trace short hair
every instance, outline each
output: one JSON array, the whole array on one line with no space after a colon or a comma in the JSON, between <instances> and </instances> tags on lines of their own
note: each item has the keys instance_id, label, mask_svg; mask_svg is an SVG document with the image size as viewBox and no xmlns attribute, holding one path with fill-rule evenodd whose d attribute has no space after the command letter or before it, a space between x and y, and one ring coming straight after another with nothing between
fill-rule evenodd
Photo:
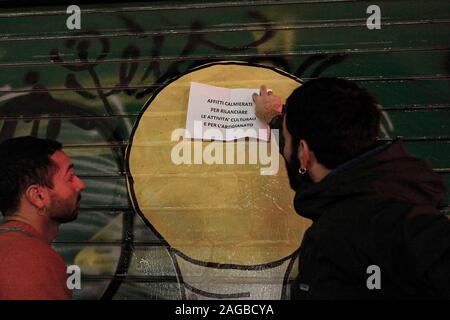
<instances>
[{"instance_id":1,"label":"short hair","mask_svg":"<svg viewBox=\"0 0 450 320\"><path fill-rule=\"evenodd\" d=\"M7 140L0 144L0 210L4 216L9 216L17 211L22 197L27 188L31 185L36 184L47 187L53 188L52 178L57 168L57 164L53 162L50 158L55 152L62 149L62 144L56 141L26 136Z\"/></svg>"},{"instance_id":2,"label":"short hair","mask_svg":"<svg viewBox=\"0 0 450 320\"><path fill-rule=\"evenodd\" d=\"M378 137L380 125L380 106L374 97L366 90L351 81L337 78L319 78L308 81L294 91L288 98L286 104L286 127L292 138L293 155L297 155L300 140L305 140L316 157L317 161L329 169L333 169L347 161L367 151L375 145Z\"/></svg>"}]
</instances>

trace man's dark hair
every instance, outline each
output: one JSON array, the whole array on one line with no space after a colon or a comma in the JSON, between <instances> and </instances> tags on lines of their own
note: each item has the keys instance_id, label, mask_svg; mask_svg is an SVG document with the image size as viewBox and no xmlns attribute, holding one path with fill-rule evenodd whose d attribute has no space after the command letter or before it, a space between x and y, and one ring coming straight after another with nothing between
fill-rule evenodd
<instances>
[{"instance_id":1,"label":"man's dark hair","mask_svg":"<svg viewBox=\"0 0 450 320\"><path fill-rule=\"evenodd\" d=\"M56 141L41 139L29 136L8 139L0 144L0 210L4 216L12 215L19 207L21 197L29 186L33 184L37 184L46 187L53 188L52 178L58 166L49 157L56 152L62 149L62 144Z\"/></svg>"},{"instance_id":2,"label":"man's dark hair","mask_svg":"<svg viewBox=\"0 0 450 320\"><path fill-rule=\"evenodd\" d=\"M353 82L347 80L335 78L319 78L307 82L295 90L287 99L286 120L287 129L292 137L293 160L297 158L298 146L301 139L305 140L316 157L317 161L329 169L333 169L347 161L371 149L376 143L380 125L380 111L377 100L364 89Z\"/></svg>"}]
</instances>

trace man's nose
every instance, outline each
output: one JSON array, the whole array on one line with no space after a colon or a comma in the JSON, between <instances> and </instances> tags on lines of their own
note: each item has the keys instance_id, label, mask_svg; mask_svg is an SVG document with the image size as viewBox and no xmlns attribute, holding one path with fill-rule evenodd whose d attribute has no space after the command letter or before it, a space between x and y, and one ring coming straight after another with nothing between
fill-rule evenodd
<instances>
[{"instance_id":1,"label":"man's nose","mask_svg":"<svg viewBox=\"0 0 450 320\"><path fill-rule=\"evenodd\" d=\"M78 184L77 188L79 189L79 192L83 191L85 188L85 183L78 177L77 176L78 180Z\"/></svg>"}]
</instances>

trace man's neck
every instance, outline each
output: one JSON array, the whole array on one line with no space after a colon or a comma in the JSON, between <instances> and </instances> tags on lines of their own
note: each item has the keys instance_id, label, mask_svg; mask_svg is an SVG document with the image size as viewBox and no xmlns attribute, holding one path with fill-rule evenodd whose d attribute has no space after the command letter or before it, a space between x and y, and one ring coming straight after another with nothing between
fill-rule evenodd
<instances>
[{"instance_id":1,"label":"man's neck","mask_svg":"<svg viewBox=\"0 0 450 320\"><path fill-rule=\"evenodd\" d=\"M7 217L5 220L8 221L18 221L29 225L36 230L47 243L51 243L55 238L58 232L59 224L53 221L49 220L45 217L38 217L37 219L33 219L19 212Z\"/></svg>"},{"instance_id":2,"label":"man's neck","mask_svg":"<svg viewBox=\"0 0 450 320\"><path fill-rule=\"evenodd\" d=\"M317 163L313 166L309 172L312 181L316 183L321 181L324 177L325 178L330 172L331 171L322 165Z\"/></svg>"}]
</instances>

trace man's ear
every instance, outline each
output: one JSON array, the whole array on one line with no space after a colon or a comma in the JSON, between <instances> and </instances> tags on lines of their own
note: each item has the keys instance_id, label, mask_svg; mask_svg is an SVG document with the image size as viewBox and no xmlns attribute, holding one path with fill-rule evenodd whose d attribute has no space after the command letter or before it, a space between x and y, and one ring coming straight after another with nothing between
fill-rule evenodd
<instances>
[{"instance_id":1,"label":"man's ear","mask_svg":"<svg viewBox=\"0 0 450 320\"><path fill-rule=\"evenodd\" d=\"M41 186L34 184L28 187L25 192L25 196L28 201L29 202L33 205L39 209L41 209L45 207L45 205L47 194L45 191L45 189Z\"/></svg>"},{"instance_id":2,"label":"man's ear","mask_svg":"<svg viewBox=\"0 0 450 320\"><path fill-rule=\"evenodd\" d=\"M302 139L299 144L297 156L300 164L301 168L309 169L311 164L312 156L312 152L309 147L306 141Z\"/></svg>"}]
</instances>

